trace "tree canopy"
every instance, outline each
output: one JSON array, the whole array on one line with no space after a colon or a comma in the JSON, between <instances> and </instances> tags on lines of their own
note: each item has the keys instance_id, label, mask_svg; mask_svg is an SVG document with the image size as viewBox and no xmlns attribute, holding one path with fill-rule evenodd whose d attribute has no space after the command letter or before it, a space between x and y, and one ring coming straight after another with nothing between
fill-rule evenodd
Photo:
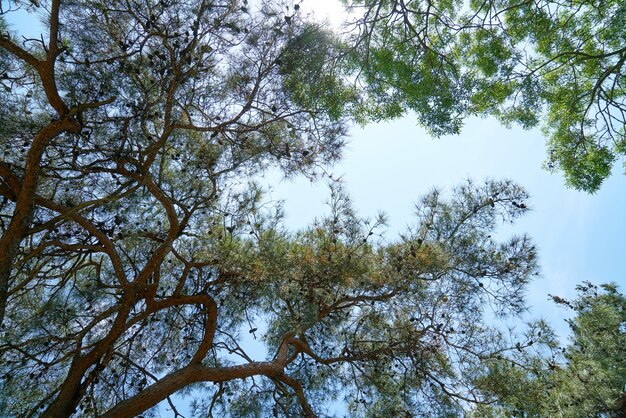
<instances>
[{"instance_id":1,"label":"tree canopy","mask_svg":"<svg viewBox=\"0 0 626 418\"><path fill-rule=\"evenodd\" d=\"M495 1L403 0L344 0L355 16L349 31L351 56L359 70L359 78L369 97L369 114L375 118L395 117L409 110L415 111L419 122L436 135L459 133L464 119L471 115L494 115L506 124L516 123L528 129L541 124L547 138L548 155L546 165L549 169L563 171L568 185L594 193L611 171L612 164L626 154L624 125L626 120L625 85L626 40L623 35L626 7L623 1L525 1L499 0Z\"/></svg>"},{"instance_id":2,"label":"tree canopy","mask_svg":"<svg viewBox=\"0 0 626 418\"><path fill-rule=\"evenodd\" d=\"M481 410L481 416L512 416L539 417L548 416L571 417L626 417L626 297L620 293L614 284L596 285L585 283L578 286L579 296L576 300L569 301L557 296L552 296L555 302L574 312L576 316L568 321L571 331L570 344L565 347L552 346L552 350L540 356L527 356L519 362L496 361L491 364L488 376L484 379L485 391L496 395L498 401L496 406L491 405Z\"/></svg>"},{"instance_id":3,"label":"tree canopy","mask_svg":"<svg viewBox=\"0 0 626 418\"><path fill-rule=\"evenodd\" d=\"M383 239L385 218L361 219L341 184L331 179L329 212L303 231L286 231L279 205L267 200L254 179L272 166L286 174L328 178L325 170L341 156L348 124L355 120L398 116L408 105L435 134L458 130L461 120L478 105L507 119L513 92L490 104L474 95L476 82L489 82L460 69L452 59L457 31L441 32L440 49L425 49L417 72L409 65L416 50L399 36L392 21L381 34L378 16L352 44L300 16L299 5L228 0L52 0L3 3L0 15L0 104L9 111L0 113L0 414L10 416L94 416L111 417L154 416L159 403L177 413L174 395L189 396L195 416L324 416L334 401L343 403L351 416L455 416L494 404L492 365L539 346L551 347L555 337L544 322L533 323L524 335L511 335L493 323L492 318L509 318L525 311L524 286L539 272L536 247L525 234L503 239L495 234L501 222L512 222L528 211L527 192L512 181L465 182L447 194L435 189L416 203L414 224L397 239ZM14 31L11 20L23 13L43 18L44 34L29 39ZM397 17L402 10L380 1L379 8ZM416 85L412 73L424 76ZM362 47L365 61L355 58ZM474 34L462 42L478 42Z\"/></svg>"}]
</instances>

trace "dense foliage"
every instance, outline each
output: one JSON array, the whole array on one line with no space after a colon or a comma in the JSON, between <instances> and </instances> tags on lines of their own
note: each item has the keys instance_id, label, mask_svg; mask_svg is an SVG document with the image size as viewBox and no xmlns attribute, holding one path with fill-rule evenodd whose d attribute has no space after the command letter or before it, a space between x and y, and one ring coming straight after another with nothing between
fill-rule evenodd
<instances>
[{"instance_id":1,"label":"dense foliage","mask_svg":"<svg viewBox=\"0 0 626 418\"><path fill-rule=\"evenodd\" d=\"M526 128L537 126L541 120L548 139L547 168L563 170L568 185L593 193L610 173L612 165L626 154L624 124L626 120L625 85L626 40L623 29L626 23L626 4L622 1L525 1L497 0L493 1L407 0L346 0L354 15L350 44L363 87L369 94L371 116L378 118L394 117L414 109L420 123L436 135L459 132L464 118L470 115L495 115L506 124L517 123Z\"/></svg>"},{"instance_id":2,"label":"dense foliage","mask_svg":"<svg viewBox=\"0 0 626 418\"><path fill-rule=\"evenodd\" d=\"M383 239L384 219L360 219L339 183L331 182L330 212L304 231L290 232L282 227L280 206L266 200L254 179L271 167L280 167L286 175L324 176L326 168L340 157L349 118L390 117L401 113L406 98L388 100L389 86L366 71L368 91L361 93L355 71L361 65L337 37L300 17L299 6L272 2L250 5L246 1L146 0L55 0L0 3L0 106L0 120L0 416L155 416L157 404L175 411L184 394L194 398L191 407L197 416L315 416L329 413L331 405L341 404L350 416L454 416L493 404L491 366L529 348L552 344L554 337L543 322L532 325L525 336L513 337L492 325L493 317L508 318L524 311L524 287L538 271L536 248L523 234L501 242L494 235L500 222L512 222L527 211L527 192L510 181L467 182L446 194L435 189L416 204L414 225L396 240ZM429 93L411 105L436 134L458 124L467 104L476 102L451 66L439 72L429 60L422 68ZM21 36L9 25L21 16L42 17L46 34L31 38ZM379 54L371 43L365 53Z\"/></svg>"},{"instance_id":3,"label":"dense foliage","mask_svg":"<svg viewBox=\"0 0 626 418\"><path fill-rule=\"evenodd\" d=\"M590 283L586 283L577 287L580 296L572 302L554 295L555 302L574 312L576 316L568 321L571 329L570 344L565 347L552 346L551 352L544 351L542 356L527 356L516 362L498 361L492 363L482 389L495 395L497 406L481 407L481 416L514 416L537 417L551 416L568 417L626 417L626 297L619 293L615 285L603 285L599 287Z\"/></svg>"}]
</instances>

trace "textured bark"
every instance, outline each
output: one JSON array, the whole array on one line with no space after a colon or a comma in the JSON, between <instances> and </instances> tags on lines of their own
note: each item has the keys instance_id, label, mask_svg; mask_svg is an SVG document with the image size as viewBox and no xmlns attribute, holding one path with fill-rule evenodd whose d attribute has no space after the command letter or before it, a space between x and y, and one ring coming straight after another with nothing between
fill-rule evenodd
<instances>
[{"instance_id":1,"label":"textured bark","mask_svg":"<svg viewBox=\"0 0 626 418\"><path fill-rule=\"evenodd\" d=\"M304 390L300 382L297 380L286 375L282 375L277 379L291 387L294 391L299 401L302 408L303 413L306 418L317 418L317 416L306 398Z\"/></svg>"},{"instance_id":2,"label":"textured bark","mask_svg":"<svg viewBox=\"0 0 626 418\"><path fill-rule=\"evenodd\" d=\"M253 362L237 366L217 368L210 368L193 361L187 366L164 377L136 395L119 403L113 408L101 416L101 418L131 418L153 407L177 391L191 384L199 382L222 382L254 376L266 376L270 378L278 378L284 375L284 369L288 363L288 348L291 335L287 335L280 346L273 360L268 362Z\"/></svg>"},{"instance_id":3,"label":"textured bark","mask_svg":"<svg viewBox=\"0 0 626 418\"><path fill-rule=\"evenodd\" d=\"M81 391L83 379L89 368L97 364L123 332L126 328L127 320L130 311L131 301L127 295L126 300L122 300L117 315L109 333L95 345L93 349L86 354L82 355L80 346L74 355L74 359L69 371L60 388L59 393L41 417L54 418L70 416L78 405L81 397Z\"/></svg>"},{"instance_id":4,"label":"textured bark","mask_svg":"<svg viewBox=\"0 0 626 418\"><path fill-rule=\"evenodd\" d=\"M250 370L261 369L264 373L278 368L272 363L263 363L252 365L239 366L226 369L213 370L202 367L200 363L211 346L217 324L217 307L214 301L206 295L188 295L148 304L150 311L157 311L166 307L189 304L200 304L205 306L207 310L207 318L204 338L192 360L191 364L184 368L167 376L145 390L131 402L123 401L119 411L116 406L114 416L135 416L135 413L128 415L122 414L126 409L141 412L151 407L176 391L192 383L209 380L218 381L251 375ZM82 356L77 355L59 392L55 399L42 416L52 418L71 415L80 401L82 385L85 375L90 368L98 363L119 337L127 328L135 322L127 320L132 304L133 297L128 297L120 303L120 311L112 328L108 335L104 338L88 353ZM285 354L279 357L284 364Z\"/></svg>"}]
</instances>

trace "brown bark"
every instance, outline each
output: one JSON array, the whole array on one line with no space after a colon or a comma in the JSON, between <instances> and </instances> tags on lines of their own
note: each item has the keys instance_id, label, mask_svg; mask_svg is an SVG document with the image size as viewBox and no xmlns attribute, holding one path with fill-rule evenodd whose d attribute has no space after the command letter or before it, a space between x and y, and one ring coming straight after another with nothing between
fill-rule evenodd
<instances>
[{"instance_id":1,"label":"brown bark","mask_svg":"<svg viewBox=\"0 0 626 418\"><path fill-rule=\"evenodd\" d=\"M291 335L286 335L273 360L268 362L253 362L237 366L217 368L211 368L192 361L189 365L164 377L136 395L119 403L110 410L101 416L101 418L131 418L153 407L177 391L191 384L199 382L221 382L261 375L273 378L285 377L284 370L288 363L288 348Z\"/></svg>"},{"instance_id":2,"label":"brown bark","mask_svg":"<svg viewBox=\"0 0 626 418\"><path fill-rule=\"evenodd\" d=\"M5 312L12 268L20 244L27 232L34 212L34 200L37 186L42 154L50 141L64 131L77 132L81 127L74 119L66 118L54 122L41 129L36 135L27 156L24 173L20 189L17 194L15 206L10 223L0 241L0 324L3 320Z\"/></svg>"},{"instance_id":3,"label":"brown bark","mask_svg":"<svg viewBox=\"0 0 626 418\"><path fill-rule=\"evenodd\" d=\"M626 393L622 393L620 397L618 399L616 403L616 406L617 418L626 418Z\"/></svg>"},{"instance_id":4,"label":"brown bark","mask_svg":"<svg viewBox=\"0 0 626 418\"><path fill-rule=\"evenodd\" d=\"M317 418L317 416L306 398L303 387L299 381L286 375L283 375L277 379L291 387L294 391L299 401L303 411L305 418Z\"/></svg>"},{"instance_id":5,"label":"brown bark","mask_svg":"<svg viewBox=\"0 0 626 418\"><path fill-rule=\"evenodd\" d=\"M135 396L119 403L113 408L101 416L101 418L131 418L149 409L179 390L193 383L202 382L220 382L260 375L271 377L278 377L283 373L284 363L284 358L281 356L270 362L256 362L237 366L214 369L198 364L191 364L164 377Z\"/></svg>"},{"instance_id":6,"label":"brown bark","mask_svg":"<svg viewBox=\"0 0 626 418\"><path fill-rule=\"evenodd\" d=\"M41 80L43 89L50 104L56 111L60 118L40 130L36 135L27 156L22 186L17 196L15 209L8 227L0 242L0 325L3 321L5 312L12 266L21 242L25 235L32 218L34 207L33 203L39 174L42 154L50 141L64 131L73 132L79 132L81 128L80 124L72 117L68 117L69 109L58 93L55 77L55 63L59 50L57 41L58 37L60 0L53 0L51 4L49 37L46 60L40 60L14 43L8 36L0 36L0 46L28 64L36 70Z\"/></svg>"},{"instance_id":7,"label":"brown bark","mask_svg":"<svg viewBox=\"0 0 626 418\"><path fill-rule=\"evenodd\" d=\"M70 416L73 412L80 400L83 378L89 368L98 363L111 346L124 331L126 328L127 319L131 309L132 302L127 295L125 300L121 300L119 310L114 322L108 335L98 342L91 351L81 356L81 347L78 348L69 371L60 388L59 393L55 399L40 417L53 418Z\"/></svg>"},{"instance_id":8,"label":"brown bark","mask_svg":"<svg viewBox=\"0 0 626 418\"><path fill-rule=\"evenodd\" d=\"M83 378L89 368L98 363L124 331L136 321L126 321L132 305L132 297L128 297L120 303L120 311L108 335L102 340L88 353L82 356L78 353L59 392L54 401L41 416L52 418L70 415L80 401ZM205 371L199 381L198 368L194 365L199 365L212 343L217 323L217 307L214 301L207 295L191 295L175 297L149 304L148 310L153 312L172 306L188 304L200 304L205 306L207 310L207 318L204 338L191 364L159 381L157 388L150 387L145 391L149 396L147 402L162 395L156 402L157 403L164 399L175 391L194 382L207 380L207 376L214 378L215 373ZM249 373L246 368L234 367L221 372L226 376L237 375L237 373ZM149 405L139 411L140 412L153 405ZM227 380L233 377L222 379Z\"/></svg>"}]
</instances>

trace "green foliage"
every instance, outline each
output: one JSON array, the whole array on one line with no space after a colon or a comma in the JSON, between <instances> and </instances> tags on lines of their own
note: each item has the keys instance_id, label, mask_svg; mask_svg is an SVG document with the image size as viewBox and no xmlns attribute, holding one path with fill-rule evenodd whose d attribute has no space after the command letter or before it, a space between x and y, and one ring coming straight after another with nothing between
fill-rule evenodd
<instances>
[{"instance_id":1,"label":"green foliage","mask_svg":"<svg viewBox=\"0 0 626 418\"><path fill-rule=\"evenodd\" d=\"M286 45L284 50L277 60L279 61L279 71L283 78L284 87L294 102L301 106L328 112L332 118L339 119L348 113L357 114L358 98L357 92L345 82L346 72L336 65L337 57L341 50L342 46L332 33L325 31L317 25L305 24L300 33L292 38Z\"/></svg>"},{"instance_id":2,"label":"green foliage","mask_svg":"<svg viewBox=\"0 0 626 418\"><path fill-rule=\"evenodd\" d=\"M479 409L476 416L516 416L539 417L548 416L571 417L622 417L626 411L626 297L619 293L615 285L603 285L599 287L589 283L578 286L579 297L571 302L555 296L554 301L575 312L576 316L568 321L571 329L570 344L557 350L552 346L540 356L531 356L515 362L505 360L491 364L489 373L479 384L483 390L496 396L496 406Z\"/></svg>"},{"instance_id":3,"label":"green foliage","mask_svg":"<svg viewBox=\"0 0 626 418\"><path fill-rule=\"evenodd\" d=\"M439 17L411 10L410 3L384 2L366 2L366 11L360 24L364 26L349 35L349 64L363 81L361 85L367 96L365 104L367 116L375 120L398 117L409 111L414 111L420 123L436 136L460 132L464 109L467 105L467 80L454 61L460 52L450 47L455 31L440 25L436 35L420 29L432 24L436 25ZM443 13L452 13L459 3L442 1L432 5ZM412 16L407 21L402 17L408 15Z\"/></svg>"},{"instance_id":4,"label":"green foliage","mask_svg":"<svg viewBox=\"0 0 626 418\"><path fill-rule=\"evenodd\" d=\"M414 110L419 122L436 135L459 132L464 118L471 115L494 115L507 125L517 123L526 128L537 126L541 120L549 142L548 168L563 170L568 185L591 192L597 191L603 180L610 175L612 163L624 155L624 127L626 112L624 82L626 55L626 40L623 35L626 8L623 1L616 0L597 4L593 1L563 2L521 2L506 0L490 2L470 2L469 11L463 2L409 0L397 2L353 0L345 2L355 14L354 22L356 29L350 38L353 53L351 63L364 83L370 106L370 115L375 119L399 117L408 110Z\"/></svg>"},{"instance_id":5,"label":"green foliage","mask_svg":"<svg viewBox=\"0 0 626 418\"><path fill-rule=\"evenodd\" d=\"M537 324L519 341L488 322L494 317L513 318L525 310L524 287L538 272L536 248L524 234L500 241L495 234L501 222L512 222L527 211L527 192L511 181L466 182L447 193L433 189L416 204L413 224L396 240L383 239L385 218L361 219L340 184L332 182L328 213L300 232L284 230L280 205L267 201L255 180L271 167L316 178L340 157L349 119L388 118L412 108L435 135L459 131L462 117L478 109L532 125L535 117L526 110L546 91L528 82L521 106L505 106L520 85L500 78L514 73L519 54L509 52L508 35L473 29L463 45L472 51L473 71L457 63L466 57L456 41L459 2L441 0L425 11L406 8L411 3L375 3L371 22L384 30L353 38L351 52L330 33L302 20L297 7L269 1L254 8L245 1L142 0L14 2L15 8L0 10L3 23L17 11L44 18L47 33L23 43L0 26L1 103L7 110L0 117L0 416L103 417L156 416L159 401L176 411L170 395L190 396L197 416L317 416L334 402L343 402L350 416L455 416L488 404L496 383L519 369L506 367L504 353L515 353L518 364L533 344L551 346L553 338L544 325ZM568 90L550 92L562 106L552 119L566 126L577 106L569 104ZM580 149L591 149L584 136L581 148L555 148L555 153L578 161ZM589 159L590 175L610 164L604 151ZM497 93L478 98L472 89L480 82ZM518 402L516 386L501 399ZM419 25L441 25L441 30L419 31ZM409 13L411 20L398 20L398 13ZM554 47L545 40L538 52ZM611 340L607 348L622 347Z\"/></svg>"},{"instance_id":6,"label":"green foliage","mask_svg":"<svg viewBox=\"0 0 626 418\"><path fill-rule=\"evenodd\" d=\"M462 411L465 392L459 389L472 378L470 365L515 345L485 322L483 308L488 300L496 313L506 316L517 313L523 308L523 286L537 270L534 248L527 237L517 237L499 244L489 236L500 221L513 219L525 211L525 191L510 182L490 182L483 185L465 184L455 189L448 201L436 190L424 197L416 208L416 222L398 242L386 243L375 238L382 230L384 218L373 222L358 218L346 193L335 185L332 189L329 214L304 231L292 235L275 229L266 230L254 239L240 241L233 253L246 258L232 265L222 255L220 267L237 268L242 277L220 292L246 295L243 300L225 298L221 309L228 309L227 316L233 318L244 309L237 322L229 322L231 329L251 327L256 335L258 324L267 326L261 337L271 354L279 348L286 335L293 335L294 353L286 372L301 383L311 405L324 405L340 396L345 398L351 416L378 416L383 413L418 415L456 416ZM209 409L239 416L257 416L257 410L247 403L248 393L254 389L256 405L273 403L276 392L270 383L257 381L258 388L229 384L232 403L198 399L195 404L199 417ZM288 403L286 398L275 408L295 408L293 414L301 415L299 404Z\"/></svg>"}]
</instances>

